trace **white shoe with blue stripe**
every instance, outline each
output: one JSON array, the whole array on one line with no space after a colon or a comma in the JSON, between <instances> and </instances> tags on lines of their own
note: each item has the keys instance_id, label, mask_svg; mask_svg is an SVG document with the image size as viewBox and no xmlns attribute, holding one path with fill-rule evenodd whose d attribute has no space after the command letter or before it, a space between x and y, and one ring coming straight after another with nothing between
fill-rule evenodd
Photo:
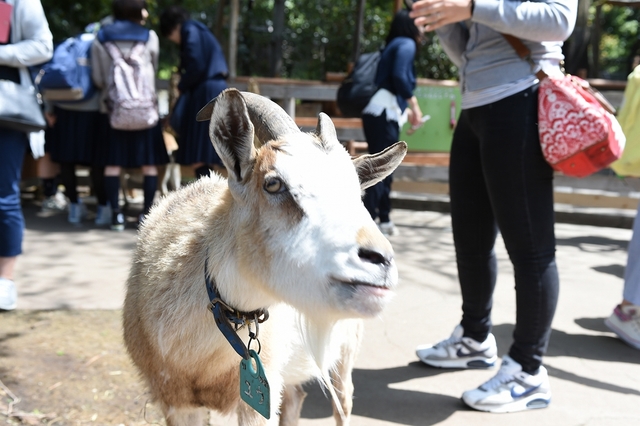
<instances>
[{"instance_id":1,"label":"white shoe with blue stripe","mask_svg":"<svg viewBox=\"0 0 640 426\"><path fill-rule=\"evenodd\" d=\"M536 374L532 375L522 371L522 366L507 355L502 358L502 365L494 377L477 388L463 393L462 400L469 406L477 410L498 413L504 413L521 411L533 409L545 408L550 404L551 394L547 370L542 365Z\"/></svg>"}]
</instances>

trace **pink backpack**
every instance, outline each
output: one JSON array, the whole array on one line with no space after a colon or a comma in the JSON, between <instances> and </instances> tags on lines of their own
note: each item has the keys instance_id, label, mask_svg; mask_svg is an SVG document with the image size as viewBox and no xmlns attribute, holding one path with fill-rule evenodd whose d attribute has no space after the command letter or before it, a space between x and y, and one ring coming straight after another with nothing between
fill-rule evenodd
<instances>
[{"instance_id":1,"label":"pink backpack","mask_svg":"<svg viewBox=\"0 0 640 426\"><path fill-rule=\"evenodd\" d=\"M135 42L128 55L124 56L116 44L112 42L105 42L104 46L113 61L111 72L111 80L107 88L108 107L111 127L115 129L133 131L147 129L156 125L159 118L154 84L143 74L143 67L145 62L144 55L146 47L143 42Z\"/></svg>"}]
</instances>

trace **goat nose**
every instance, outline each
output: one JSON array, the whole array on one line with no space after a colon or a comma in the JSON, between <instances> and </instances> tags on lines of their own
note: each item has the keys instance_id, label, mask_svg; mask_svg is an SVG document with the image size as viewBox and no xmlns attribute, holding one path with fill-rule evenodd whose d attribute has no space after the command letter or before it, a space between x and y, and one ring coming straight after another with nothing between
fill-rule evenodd
<instances>
[{"instance_id":1,"label":"goat nose","mask_svg":"<svg viewBox=\"0 0 640 426\"><path fill-rule=\"evenodd\" d=\"M358 252L358 256L362 261L378 265L389 266L391 258L388 256L386 256L379 252L371 249L360 248Z\"/></svg>"}]
</instances>

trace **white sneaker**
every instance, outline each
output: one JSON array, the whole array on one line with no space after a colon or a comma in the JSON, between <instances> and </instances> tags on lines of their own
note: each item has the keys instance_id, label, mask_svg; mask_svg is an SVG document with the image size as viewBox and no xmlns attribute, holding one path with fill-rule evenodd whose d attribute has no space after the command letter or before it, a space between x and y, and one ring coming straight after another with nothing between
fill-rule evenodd
<instances>
[{"instance_id":1,"label":"white sneaker","mask_svg":"<svg viewBox=\"0 0 640 426\"><path fill-rule=\"evenodd\" d=\"M86 207L79 198L78 203L69 203L68 222L73 224L77 224L81 223L84 218L86 217L87 213Z\"/></svg>"},{"instance_id":2,"label":"white sneaker","mask_svg":"<svg viewBox=\"0 0 640 426\"><path fill-rule=\"evenodd\" d=\"M605 320L606 326L619 336L618 337L631 346L637 349L640 349L640 306L630 305L617 305L610 317Z\"/></svg>"},{"instance_id":3,"label":"white sneaker","mask_svg":"<svg viewBox=\"0 0 640 426\"><path fill-rule=\"evenodd\" d=\"M110 225L112 217L112 211L109 205L98 205L95 220L95 225Z\"/></svg>"},{"instance_id":4,"label":"white sneaker","mask_svg":"<svg viewBox=\"0 0 640 426\"><path fill-rule=\"evenodd\" d=\"M522 366L507 355L502 358L502 364L498 372L494 377L477 388L463 393L462 400L469 406L477 410L498 413L503 413L521 411L532 409L545 408L550 404L551 394L547 371L542 365L534 376L522 371Z\"/></svg>"},{"instance_id":5,"label":"white sneaker","mask_svg":"<svg viewBox=\"0 0 640 426\"><path fill-rule=\"evenodd\" d=\"M41 208L42 212L55 212L64 211L67 207L67 201L65 197L61 192L57 192L56 194L48 197L43 200Z\"/></svg>"},{"instance_id":6,"label":"white sneaker","mask_svg":"<svg viewBox=\"0 0 640 426\"><path fill-rule=\"evenodd\" d=\"M17 303L17 293L15 285L13 281L5 278L0 278L0 310L15 310Z\"/></svg>"},{"instance_id":7,"label":"white sneaker","mask_svg":"<svg viewBox=\"0 0 640 426\"><path fill-rule=\"evenodd\" d=\"M391 236L399 234L398 233L397 229L395 226L393 222L389 221L390 222L381 222L378 226L383 235L387 236Z\"/></svg>"},{"instance_id":8,"label":"white sneaker","mask_svg":"<svg viewBox=\"0 0 640 426\"><path fill-rule=\"evenodd\" d=\"M457 325L450 337L434 345L424 345L416 347L416 353L422 362L428 365L440 368L488 368L493 367L497 359L497 347L494 335L490 333L484 342L478 342L471 338L463 337L463 326Z\"/></svg>"}]
</instances>

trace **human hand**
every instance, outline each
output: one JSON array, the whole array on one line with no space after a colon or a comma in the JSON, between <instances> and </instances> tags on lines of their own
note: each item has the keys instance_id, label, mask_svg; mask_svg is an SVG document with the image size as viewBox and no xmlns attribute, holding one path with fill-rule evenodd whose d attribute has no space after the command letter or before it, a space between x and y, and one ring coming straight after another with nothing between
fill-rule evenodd
<instances>
[{"instance_id":1,"label":"human hand","mask_svg":"<svg viewBox=\"0 0 640 426\"><path fill-rule=\"evenodd\" d=\"M415 26L424 28L424 32L433 31L446 25L466 20L471 17L471 10L474 0L420 0L413 3L412 10L409 16L414 19Z\"/></svg>"},{"instance_id":2,"label":"human hand","mask_svg":"<svg viewBox=\"0 0 640 426\"><path fill-rule=\"evenodd\" d=\"M45 111L44 116L45 118L49 127L54 127L55 124L57 119L56 115L54 113L46 112Z\"/></svg>"}]
</instances>

